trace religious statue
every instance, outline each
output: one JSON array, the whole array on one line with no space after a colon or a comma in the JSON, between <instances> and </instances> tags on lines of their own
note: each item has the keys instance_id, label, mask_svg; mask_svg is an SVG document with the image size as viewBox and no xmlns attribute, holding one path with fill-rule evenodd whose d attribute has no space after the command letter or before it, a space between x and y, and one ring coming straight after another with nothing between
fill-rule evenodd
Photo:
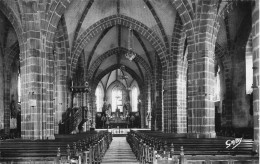
<instances>
[{"instance_id":1,"label":"religious statue","mask_svg":"<svg viewBox=\"0 0 260 164\"><path fill-rule=\"evenodd\" d=\"M129 110L126 104L123 106L123 117L126 118L129 114Z\"/></svg>"},{"instance_id":2,"label":"religious statue","mask_svg":"<svg viewBox=\"0 0 260 164\"><path fill-rule=\"evenodd\" d=\"M112 113L111 104L109 104L106 111L106 117L110 118Z\"/></svg>"},{"instance_id":3,"label":"religious statue","mask_svg":"<svg viewBox=\"0 0 260 164\"><path fill-rule=\"evenodd\" d=\"M150 127L151 116L151 112L149 111L147 111L146 118L146 126Z\"/></svg>"},{"instance_id":4,"label":"religious statue","mask_svg":"<svg viewBox=\"0 0 260 164\"><path fill-rule=\"evenodd\" d=\"M117 106L116 111L116 117L118 118L120 115L120 110Z\"/></svg>"},{"instance_id":5,"label":"religious statue","mask_svg":"<svg viewBox=\"0 0 260 164\"><path fill-rule=\"evenodd\" d=\"M102 112L104 112L105 113L108 108L108 105L106 103L106 101L105 101L102 108Z\"/></svg>"},{"instance_id":6,"label":"religious statue","mask_svg":"<svg viewBox=\"0 0 260 164\"><path fill-rule=\"evenodd\" d=\"M141 110L142 104L140 99L138 99L138 103L137 106L138 110L138 114L141 115Z\"/></svg>"}]
</instances>

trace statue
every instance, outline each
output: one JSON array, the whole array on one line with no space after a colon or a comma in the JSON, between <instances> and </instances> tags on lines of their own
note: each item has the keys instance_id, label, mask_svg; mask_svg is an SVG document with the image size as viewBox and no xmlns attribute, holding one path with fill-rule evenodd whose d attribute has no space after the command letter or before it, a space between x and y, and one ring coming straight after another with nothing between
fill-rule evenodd
<instances>
[{"instance_id":1,"label":"statue","mask_svg":"<svg viewBox=\"0 0 260 164\"><path fill-rule=\"evenodd\" d=\"M117 106L116 111L116 117L118 118L120 115L120 110Z\"/></svg>"},{"instance_id":2,"label":"statue","mask_svg":"<svg viewBox=\"0 0 260 164\"><path fill-rule=\"evenodd\" d=\"M148 126L150 128L151 114L151 112L149 111L147 111L146 120L146 126Z\"/></svg>"},{"instance_id":3,"label":"statue","mask_svg":"<svg viewBox=\"0 0 260 164\"><path fill-rule=\"evenodd\" d=\"M102 112L104 112L105 113L108 108L108 104L107 106L106 102L105 100L102 108Z\"/></svg>"},{"instance_id":4,"label":"statue","mask_svg":"<svg viewBox=\"0 0 260 164\"><path fill-rule=\"evenodd\" d=\"M129 114L129 110L126 104L123 106L123 117L126 118Z\"/></svg>"},{"instance_id":5,"label":"statue","mask_svg":"<svg viewBox=\"0 0 260 164\"><path fill-rule=\"evenodd\" d=\"M106 111L106 117L110 118L112 113L111 104L109 104Z\"/></svg>"}]
</instances>

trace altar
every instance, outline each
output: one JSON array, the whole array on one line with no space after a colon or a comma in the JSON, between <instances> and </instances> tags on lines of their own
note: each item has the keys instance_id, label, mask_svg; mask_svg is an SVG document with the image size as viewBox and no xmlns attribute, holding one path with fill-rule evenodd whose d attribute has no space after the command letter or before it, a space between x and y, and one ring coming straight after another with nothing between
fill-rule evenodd
<instances>
[{"instance_id":1,"label":"altar","mask_svg":"<svg viewBox=\"0 0 260 164\"><path fill-rule=\"evenodd\" d=\"M123 128L128 128L128 126L127 122L123 121L119 122L115 122L111 121L109 125L109 128L118 128L116 127Z\"/></svg>"},{"instance_id":2,"label":"altar","mask_svg":"<svg viewBox=\"0 0 260 164\"><path fill-rule=\"evenodd\" d=\"M109 127L110 128L119 128L117 127L122 128L128 128L129 121L127 120L130 118L126 117L124 119L124 116L123 118L121 114L121 117L114 117L108 118L108 120L107 124Z\"/></svg>"},{"instance_id":3,"label":"altar","mask_svg":"<svg viewBox=\"0 0 260 164\"><path fill-rule=\"evenodd\" d=\"M139 128L141 127L140 120L140 113L138 112L128 112L130 111L125 108L121 111L118 107L115 112L112 112L109 107L108 109L102 112L98 112L96 116L96 128L98 129L105 128L109 129L118 128L126 128L124 129L131 128Z\"/></svg>"},{"instance_id":4,"label":"altar","mask_svg":"<svg viewBox=\"0 0 260 164\"><path fill-rule=\"evenodd\" d=\"M136 131L139 130L144 131L145 130L149 131L151 129L147 129L143 128L144 129L138 128L130 128L132 129L128 128L127 129L125 128L114 128L110 129L97 129L95 130L99 132L100 131L107 131L112 133L113 134L126 134L132 130Z\"/></svg>"}]
</instances>

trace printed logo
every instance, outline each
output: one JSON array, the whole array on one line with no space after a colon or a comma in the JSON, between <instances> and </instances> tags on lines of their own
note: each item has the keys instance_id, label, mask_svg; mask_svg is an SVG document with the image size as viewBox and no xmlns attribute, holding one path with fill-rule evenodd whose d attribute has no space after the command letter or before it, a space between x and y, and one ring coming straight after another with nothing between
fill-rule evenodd
<instances>
[{"instance_id":1,"label":"printed logo","mask_svg":"<svg viewBox=\"0 0 260 164\"><path fill-rule=\"evenodd\" d=\"M239 145L241 143L242 139L243 138L237 138L233 140L228 140L224 143L228 146L225 148L230 148L231 147L233 149Z\"/></svg>"}]
</instances>

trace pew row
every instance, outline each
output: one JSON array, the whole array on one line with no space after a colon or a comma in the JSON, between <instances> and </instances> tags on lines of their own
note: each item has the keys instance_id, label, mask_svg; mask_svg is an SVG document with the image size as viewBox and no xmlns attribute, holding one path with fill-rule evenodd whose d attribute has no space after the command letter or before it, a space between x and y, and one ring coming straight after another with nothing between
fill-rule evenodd
<instances>
[{"instance_id":1,"label":"pew row","mask_svg":"<svg viewBox=\"0 0 260 164\"><path fill-rule=\"evenodd\" d=\"M59 135L55 136L55 140L42 140L36 141L16 139L12 140L8 140L0 141L0 163L9 163L11 162L20 163L32 161L37 161L37 163L66 163L72 163L76 161L79 163L84 163L84 152L89 151L88 158L89 163L92 161L96 161L100 160L109 146L112 141L112 134L108 132L104 131L98 132L94 131L71 135Z\"/></svg>"},{"instance_id":2,"label":"pew row","mask_svg":"<svg viewBox=\"0 0 260 164\"><path fill-rule=\"evenodd\" d=\"M259 163L259 158L256 153L252 151L253 140L244 140L235 148L231 147L227 148L226 139L198 139L171 137L171 134L165 134L158 132L151 132L147 131L143 132L141 131L130 131L127 135L127 140L133 152L140 163L145 164L150 163L157 164L221 164L246 163L250 164Z\"/></svg>"},{"instance_id":3,"label":"pew row","mask_svg":"<svg viewBox=\"0 0 260 164\"><path fill-rule=\"evenodd\" d=\"M61 155L61 151L58 147L56 163L67 163L86 164L94 164L101 163L102 159L104 156L109 146L112 141L112 133L106 131L106 132L103 131L100 135L93 138L82 140L77 141L79 142L73 142L72 148L72 150L70 145L67 145L66 150L66 155Z\"/></svg>"}]
</instances>

